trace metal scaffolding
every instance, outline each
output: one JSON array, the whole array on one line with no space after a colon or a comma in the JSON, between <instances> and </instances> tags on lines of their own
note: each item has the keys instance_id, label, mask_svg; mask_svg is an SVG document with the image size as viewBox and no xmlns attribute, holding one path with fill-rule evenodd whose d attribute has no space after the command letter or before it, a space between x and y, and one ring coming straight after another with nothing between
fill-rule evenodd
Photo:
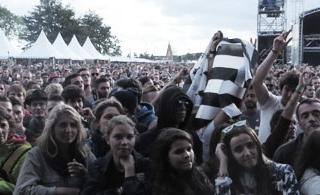
<instances>
[{"instance_id":1,"label":"metal scaffolding","mask_svg":"<svg viewBox=\"0 0 320 195\"><path fill-rule=\"evenodd\" d=\"M258 51L260 52L265 49L270 49L268 48L263 48L266 47L270 47L271 42L273 38L277 36L287 29L286 8L286 0L259 0L257 20L258 47ZM279 57L278 62L279 63L285 63L285 51L282 56ZM264 45L258 43L265 39L268 39L268 43Z\"/></svg>"}]
</instances>

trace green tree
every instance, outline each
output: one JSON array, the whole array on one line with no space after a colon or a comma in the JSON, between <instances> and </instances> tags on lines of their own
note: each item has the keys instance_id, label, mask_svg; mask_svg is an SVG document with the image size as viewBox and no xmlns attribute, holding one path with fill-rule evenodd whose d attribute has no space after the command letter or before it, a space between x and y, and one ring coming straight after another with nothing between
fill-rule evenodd
<instances>
[{"instance_id":1,"label":"green tree","mask_svg":"<svg viewBox=\"0 0 320 195\"><path fill-rule=\"evenodd\" d=\"M67 6L65 8L60 1L52 0L41 0L39 5L35 7L29 16L22 17L26 26L26 30L20 34L20 38L28 41L31 43L35 41L40 33L41 30L44 30L50 42L54 41L58 33L61 32L62 36L67 43L69 43L71 39L73 34L76 34L80 32L78 21L76 20L74 11Z\"/></svg>"},{"instance_id":2,"label":"green tree","mask_svg":"<svg viewBox=\"0 0 320 195\"><path fill-rule=\"evenodd\" d=\"M21 18L20 17L15 15L8 10L7 8L0 6L0 29L4 30L4 32L6 36L11 37L17 34L20 28L21 29L23 27L23 23Z\"/></svg>"},{"instance_id":3,"label":"green tree","mask_svg":"<svg viewBox=\"0 0 320 195\"><path fill-rule=\"evenodd\" d=\"M87 36L89 36L93 44L99 52L104 53L102 54L120 55L121 53L120 47L119 45L119 41L115 36L111 34L111 27L104 24L103 23L103 19L100 17L95 13L91 11L90 12L82 17L79 22L80 23L81 33L78 37L79 41L79 42L84 43L85 40Z\"/></svg>"},{"instance_id":4,"label":"green tree","mask_svg":"<svg viewBox=\"0 0 320 195\"><path fill-rule=\"evenodd\" d=\"M23 19L26 25L26 30L20 34L20 38L28 41L31 43L35 41L40 33L41 30L43 29L47 36L50 42L54 41L59 31L67 44L70 42L73 35L75 34L80 43L83 44L87 36L89 36L93 44L97 50L104 54L108 54L117 55L121 53L119 44L119 40L111 34L111 27L107 26L103 23L103 19L96 14L92 12L90 12L81 18L76 18L73 10L68 6L63 6L60 0L40 0L40 5L36 6L30 14L30 15L24 17Z\"/></svg>"}]
</instances>

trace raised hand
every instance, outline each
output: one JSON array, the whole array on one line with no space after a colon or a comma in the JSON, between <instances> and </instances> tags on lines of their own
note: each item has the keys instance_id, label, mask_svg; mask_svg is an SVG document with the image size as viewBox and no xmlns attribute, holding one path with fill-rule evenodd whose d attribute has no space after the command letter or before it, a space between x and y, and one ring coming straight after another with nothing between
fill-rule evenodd
<instances>
[{"instance_id":1,"label":"raised hand","mask_svg":"<svg viewBox=\"0 0 320 195\"><path fill-rule=\"evenodd\" d=\"M124 168L125 173L125 177L127 177L134 176L135 174L135 161L133 157L134 156L130 154L130 155L124 158L120 158L120 160L119 158L121 166Z\"/></svg>"},{"instance_id":2,"label":"raised hand","mask_svg":"<svg viewBox=\"0 0 320 195\"><path fill-rule=\"evenodd\" d=\"M217 158L218 158L220 163L219 165L219 169L218 176L220 177L224 177L229 175L228 172L228 168L227 163L228 165L228 159L224 151L225 151L225 145L223 143L219 143L216 148L215 154Z\"/></svg>"},{"instance_id":3,"label":"raised hand","mask_svg":"<svg viewBox=\"0 0 320 195\"><path fill-rule=\"evenodd\" d=\"M282 32L279 36L274 39L273 44L272 50L277 52L280 53L283 51L287 43L286 41L287 37L291 31L285 31L283 32Z\"/></svg>"},{"instance_id":4,"label":"raised hand","mask_svg":"<svg viewBox=\"0 0 320 195\"><path fill-rule=\"evenodd\" d=\"M212 38L211 47L210 46L210 51L215 51L217 46L221 40L222 40L223 36L221 32L222 31L217 31Z\"/></svg>"}]
</instances>

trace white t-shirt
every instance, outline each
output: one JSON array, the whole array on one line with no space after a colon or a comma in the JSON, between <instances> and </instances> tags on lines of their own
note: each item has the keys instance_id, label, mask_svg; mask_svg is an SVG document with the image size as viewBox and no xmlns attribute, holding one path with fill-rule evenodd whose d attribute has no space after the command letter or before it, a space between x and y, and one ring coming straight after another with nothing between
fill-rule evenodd
<instances>
[{"instance_id":1,"label":"white t-shirt","mask_svg":"<svg viewBox=\"0 0 320 195\"><path fill-rule=\"evenodd\" d=\"M281 96L277 96L269 92L269 96L267 100L264 105L261 105L260 109L260 121L259 132L258 137L261 143L264 143L267 139L271 132L270 121L274 113L284 107L281 102Z\"/></svg>"}]
</instances>

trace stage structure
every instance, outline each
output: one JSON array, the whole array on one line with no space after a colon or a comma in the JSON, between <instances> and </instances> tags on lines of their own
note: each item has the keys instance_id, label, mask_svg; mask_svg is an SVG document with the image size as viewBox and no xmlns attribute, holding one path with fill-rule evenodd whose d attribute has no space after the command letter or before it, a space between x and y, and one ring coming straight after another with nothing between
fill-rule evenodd
<instances>
[{"instance_id":1,"label":"stage structure","mask_svg":"<svg viewBox=\"0 0 320 195\"><path fill-rule=\"evenodd\" d=\"M262 58L265 57L262 55L266 54L267 50L271 48L273 43L273 39L280 34L286 29L286 0L259 0L258 7L257 25L258 43L258 51ZM286 52L282 52L284 53L278 58L278 63L282 63L281 64L285 63L285 56Z\"/></svg>"},{"instance_id":2,"label":"stage structure","mask_svg":"<svg viewBox=\"0 0 320 195\"><path fill-rule=\"evenodd\" d=\"M298 44L293 47L293 49L297 51L296 54L296 58L293 59L293 64L303 64L316 65L320 65L320 28L319 24L320 18L320 8L316 8L308 11L303 12L300 16L299 25L299 39Z\"/></svg>"}]
</instances>

